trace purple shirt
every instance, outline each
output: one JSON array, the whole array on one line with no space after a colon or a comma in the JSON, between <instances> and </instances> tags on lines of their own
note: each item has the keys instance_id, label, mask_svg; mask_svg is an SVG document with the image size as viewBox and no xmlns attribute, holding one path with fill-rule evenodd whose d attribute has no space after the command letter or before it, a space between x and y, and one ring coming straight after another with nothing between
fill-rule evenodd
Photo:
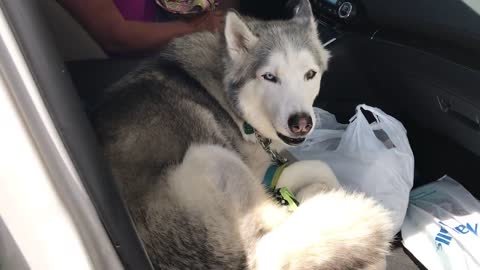
<instances>
[{"instance_id":1,"label":"purple shirt","mask_svg":"<svg viewBox=\"0 0 480 270\"><path fill-rule=\"evenodd\" d=\"M155 10L156 12L156 5L155 0L115 0L116 5L125 20L140 21L155 21L156 15Z\"/></svg>"}]
</instances>

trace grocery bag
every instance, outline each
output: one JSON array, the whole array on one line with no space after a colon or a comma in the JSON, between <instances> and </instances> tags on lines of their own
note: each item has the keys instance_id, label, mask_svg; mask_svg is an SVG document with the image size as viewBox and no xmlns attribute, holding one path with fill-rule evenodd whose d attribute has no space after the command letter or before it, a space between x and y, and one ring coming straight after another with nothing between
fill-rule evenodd
<instances>
[{"instance_id":1,"label":"grocery bag","mask_svg":"<svg viewBox=\"0 0 480 270\"><path fill-rule=\"evenodd\" d=\"M440 180L415 189L411 193L407 214L402 229L403 244L427 269L438 270L480 270L480 203L460 184L448 176L444 176Z\"/></svg>"},{"instance_id":2,"label":"grocery bag","mask_svg":"<svg viewBox=\"0 0 480 270\"><path fill-rule=\"evenodd\" d=\"M358 105L355 114L348 125L337 123L335 116L323 110L315 108L316 122L315 128L311 135L301 146L289 149L289 156L296 160L322 160L330 166L337 177L339 182L345 189L364 193L380 202L385 207L391 211L394 222L395 233L399 231L405 215L408 203L409 193L413 185L414 169L414 157L407 138L404 126L397 120L379 109L365 105ZM364 113L371 113L375 121L370 124Z\"/></svg>"}]
</instances>

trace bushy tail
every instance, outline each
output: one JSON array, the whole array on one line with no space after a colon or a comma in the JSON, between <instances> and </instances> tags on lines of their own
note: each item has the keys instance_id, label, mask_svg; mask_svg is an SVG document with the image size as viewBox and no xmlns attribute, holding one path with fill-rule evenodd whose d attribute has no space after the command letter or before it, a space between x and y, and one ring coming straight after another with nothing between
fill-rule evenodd
<instances>
[{"instance_id":1,"label":"bushy tail","mask_svg":"<svg viewBox=\"0 0 480 270\"><path fill-rule=\"evenodd\" d=\"M256 268L260 270L267 269L327 269L331 270L360 269L373 269L371 265L381 265L387 254L392 236L392 222L388 211L373 200L361 194L353 194L340 190L333 190L318 195L306 201L281 225L262 238L257 246L256 261Z\"/></svg>"}]
</instances>

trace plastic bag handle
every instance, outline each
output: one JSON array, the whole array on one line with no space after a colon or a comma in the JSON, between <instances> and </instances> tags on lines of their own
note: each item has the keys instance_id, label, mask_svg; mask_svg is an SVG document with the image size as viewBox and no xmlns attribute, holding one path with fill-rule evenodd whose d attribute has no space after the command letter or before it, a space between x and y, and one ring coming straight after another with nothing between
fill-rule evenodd
<instances>
[{"instance_id":1,"label":"plastic bag handle","mask_svg":"<svg viewBox=\"0 0 480 270\"><path fill-rule=\"evenodd\" d=\"M363 115L360 110L361 109L371 112L375 119L377 123L379 123L384 131L388 136L397 149L404 153L408 153L408 154L413 156L413 153L405 136L401 136L398 134L406 134L406 130L401 122L383 112L381 109L373 107L364 104L360 104L362 105L357 106L357 115L359 111Z\"/></svg>"},{"instance_id":2,"label":"plastic bag handle","mask_svg":"<svg viewBox=\"0 0 480 270\"><path fill-rule=\"evenodd\" d=\"M376 137L373 130L368 121L361 111L360 105L356 107L356 114L350 119L350 123L345 131L339 144L336 150L337 152L358 154L359 153L363 153L376 152L382 149L386 149L385 145Z\"/></svg>"}]
</instances>

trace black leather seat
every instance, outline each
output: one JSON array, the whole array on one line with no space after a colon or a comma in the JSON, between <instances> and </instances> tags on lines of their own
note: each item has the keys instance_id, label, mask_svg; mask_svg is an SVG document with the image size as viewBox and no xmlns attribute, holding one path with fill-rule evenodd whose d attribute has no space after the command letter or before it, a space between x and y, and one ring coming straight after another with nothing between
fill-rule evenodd
<instances>
[{"instance_id":1,"label":"black leather seat","mask_svg":"<svg viewBox=\"0 0 480 270\"><path fill-rule=\"evenodd\" d=\"M81 60L67 62L66 65L76 89L84 104L88 112L89 111L96 106L101 98L103 93L107 88L125 75L130 71L135 69L139 64L147 58L147 56L140 56L136 57L115 58L105 59Z\"/></svg>"}]
</instances>

